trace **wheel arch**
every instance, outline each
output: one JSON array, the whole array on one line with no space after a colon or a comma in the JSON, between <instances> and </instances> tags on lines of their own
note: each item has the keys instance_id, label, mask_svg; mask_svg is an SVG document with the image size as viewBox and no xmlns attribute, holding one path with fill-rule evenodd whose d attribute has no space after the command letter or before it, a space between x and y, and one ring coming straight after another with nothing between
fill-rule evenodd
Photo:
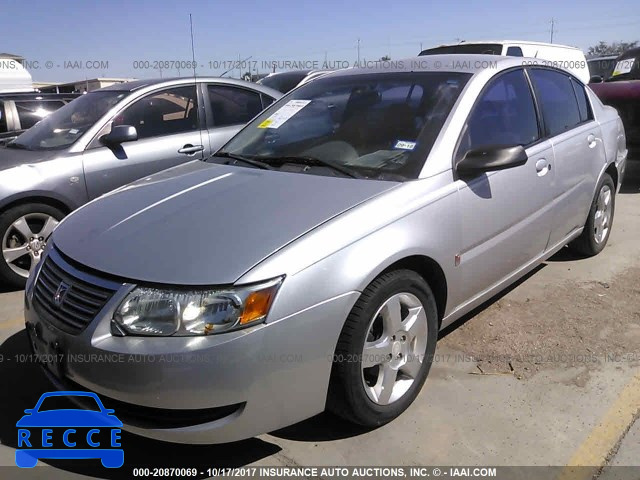
<instances>
[{"instance_id":1,"label":"wheel arch","mask_svg":"<svg viewBox=\"0 0 640 480\"><path fill-rule=\"evenodd\" d=\"M1 208L0 213L2 213L14 207L36 203L42 203L61 210L66 216L74 209L69 204L69 203L57 197L55 197L38 193L32 193L34 194L29 194L11 198L4 203Z\"/></svg>"},{"instance_id":2,"label":"wheel arch","mask_svg":"<svg viewBox=\"0 0 640 480\"><path fill-rule=\"evenodd\" d=\"M405 269L413 271L422 277L429 285L434 295L436 303L438 315L438 324L440 325L444 316L446 309L448 294L448 289L446 276L444 271L438 262L429 256L416 254L401 258L386 266L381 269L375 274L374 279L386 273L397 270Z\"/></svg>"}]
</instances>

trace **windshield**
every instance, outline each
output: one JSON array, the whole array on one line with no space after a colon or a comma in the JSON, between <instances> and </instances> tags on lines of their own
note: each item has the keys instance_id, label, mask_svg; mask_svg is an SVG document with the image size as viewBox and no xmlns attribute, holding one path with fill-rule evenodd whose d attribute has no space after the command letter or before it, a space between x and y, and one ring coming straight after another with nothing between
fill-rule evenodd
<instances>
[{"instance_id":1,"label":"windshield","mask_svg":"<svg viewBox=\"0 0 640 480\"><path fill-rule=\"evenodd\" d=\"M633 49L619 56L615 62L615 66L611 75L606 81L632 80L640 80L640 49Z\"/></svg>"},{"instance_id":2,"label":"windshield","mask_svg":"<svg viewBox=\"0 0 640 480\"><path fill-rule=\"evenodd\" d=\"M590 77L598 76L605 80L610 78L616 64L616 57L609 58L601 58L591 59L587 61Z\"/></svg>"},{"instance_id":3,"label":"windshield","mask_svg":"<svg viewBox=\"0 0 640 480\"><path fill-rule=\"evenodd\" d=\"M455 45L436 47L424 50L418 56L445 54L484 54L501 55L502 49L503 48L501 44L458 44L460 45Z\"/></svg>"},{"instance_id":4,"label":"windshield","mask_svg":"<svg viewBox=\"0 0 640 480\"><path fill-rule=\"evenodd\" d=\"M66 148L77 140L100 118L117 103L126 96L128 92L116 91L96 91L80 96L40 121L17 138L13 143L15 147L31 150L49 150Z\"/></svg>"},{"instance_id":5,"label":"windshield","mask_svg":"<svg viewBox=\"0 0 640 480\"><path fill-rule=\"evenodd\" d=\"M417 177L433 144L461 91L472 74L444 72L408 72L364 74L321 78L300 87L274 104L255 119L218 152L218 156L235 156L238 165L255 166L257 160L272 168L313 174L338 175L348 172L360 178L400 180ZM308 163L301 169L291 168L291 163L304 163ZM212 157L210 161L222 162L221 157ZM252 160L253 165L245 161Z\"/></svg>"}]
</instances>

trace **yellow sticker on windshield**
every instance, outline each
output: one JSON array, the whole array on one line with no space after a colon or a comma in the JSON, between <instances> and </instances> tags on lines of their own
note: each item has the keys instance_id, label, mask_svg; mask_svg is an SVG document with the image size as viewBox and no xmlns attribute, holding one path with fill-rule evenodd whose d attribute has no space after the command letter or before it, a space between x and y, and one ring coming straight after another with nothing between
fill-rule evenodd
<instances>
[{"instance_id":1,"label":"yellow sticker on windshield","mask_svg":"<svg viewBox=\"0 0 640 480\"><path fill-rule=\"evenodd\" d=\"M263 128L261 129L267 128L273 123L273 119L269 118L265 120L258 125L257 128Z\"/></svg>"}]
</instances>

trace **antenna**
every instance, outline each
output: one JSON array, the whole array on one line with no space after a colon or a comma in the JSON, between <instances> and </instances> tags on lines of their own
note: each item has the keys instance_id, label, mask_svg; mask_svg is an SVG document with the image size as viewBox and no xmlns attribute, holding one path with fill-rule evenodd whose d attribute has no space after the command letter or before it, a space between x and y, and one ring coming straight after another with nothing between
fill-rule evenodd
<instances>
[{"instance_id":1,"label":"antenna","mask_svg":"<svg viewBox=\"0 0 640 480\"><path fill-rule=\"evenodd\" d=\"M550 22L551 26L550 33L550 43L553 43L554 30L555 24L555 20L553 17Z\"/></svg>"},{"instance_id":2,"label":"antenna","mask_svg":"<svg viewBox=\"0 0 640 480\"><path fill-rule=\"evenodd\" d=\"M200 113L200 106L197 81L194 42L193 30L192 13L189 14L190 26L191 48L192 56L192 60L194 83L195 99L193 108L196 108L196 113L197 125L199 133L200 139L200 146L204 148L204 144L202 138L202 123ZM204 150L201 151L204 153ZM203 157L204 160L204 154Z\"/></svg>"}]
</instances>

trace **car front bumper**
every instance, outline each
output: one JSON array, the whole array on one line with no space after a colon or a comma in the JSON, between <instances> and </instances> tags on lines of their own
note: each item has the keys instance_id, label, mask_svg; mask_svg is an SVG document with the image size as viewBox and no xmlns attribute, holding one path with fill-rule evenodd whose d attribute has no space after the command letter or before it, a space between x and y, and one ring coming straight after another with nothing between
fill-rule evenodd
<instances>
[{"instance_id":1,"label":"car front bumper","mask_svg":"<svg viewBox=\"0 0 640 480\"><path fill-rule=\"evenodd\" d=\"M181 443L222 443L240 440L290 425L322 412L325 406L333 354L343 323L358 295L352 292L333 298L289 316L250 328L218 335L183 337L117 337L110 334L110 321L116 308L134 286L124 283L85 330L76 335L65 333L37 313L33 300L34 281L40 271L36 271L27 284L25 295L25 321L32 347L44 364L45 371L59 389L86 389L97 393L107 408L113 408L127 431L156 439ZM52 250L56 263L92 283L91 275L77 270Z\"/></svg>"}]
</instances>

